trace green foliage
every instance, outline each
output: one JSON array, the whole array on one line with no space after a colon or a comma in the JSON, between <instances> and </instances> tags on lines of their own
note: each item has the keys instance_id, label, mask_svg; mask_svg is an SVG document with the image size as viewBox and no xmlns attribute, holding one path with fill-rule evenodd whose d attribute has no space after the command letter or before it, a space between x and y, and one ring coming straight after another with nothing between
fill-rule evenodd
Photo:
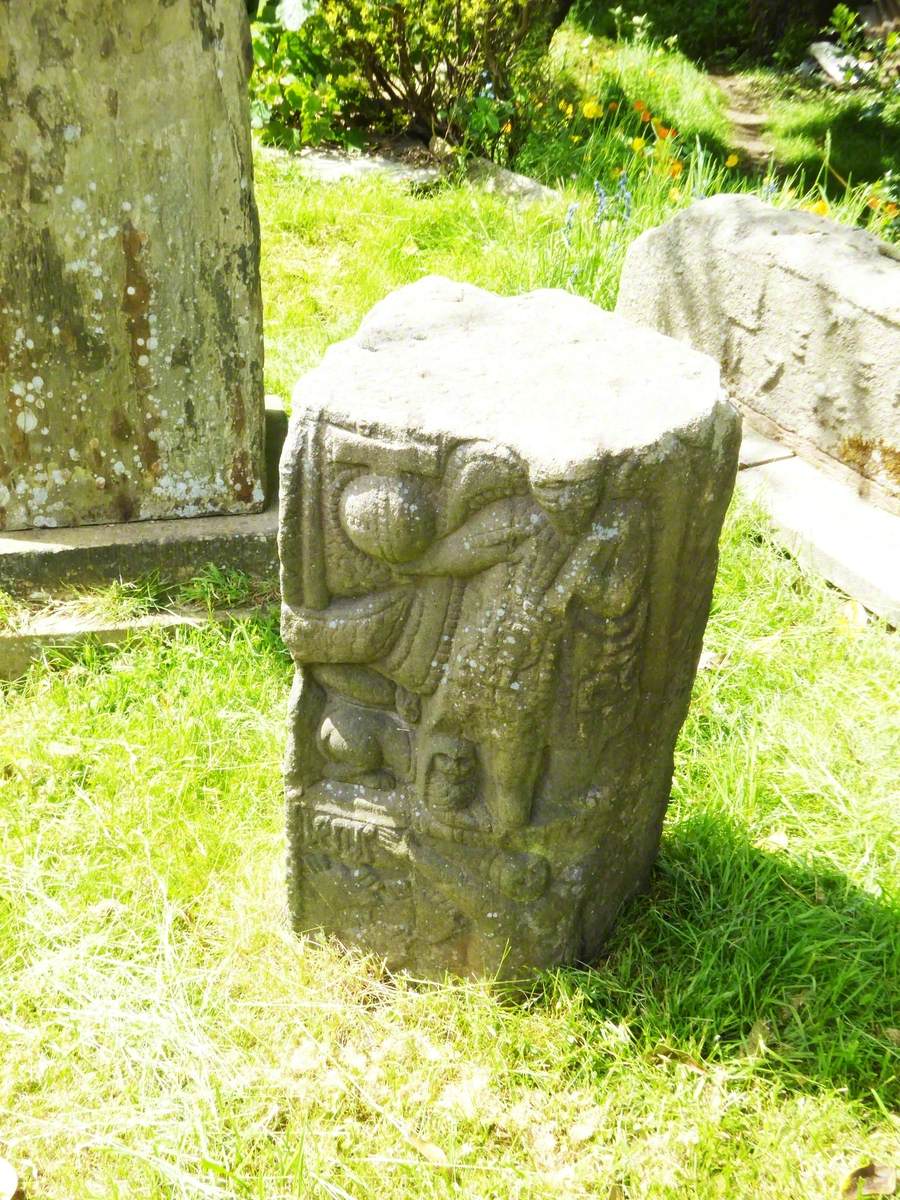
<instances>
[{"instance_id":1,"label":"green foliage","mask_svg":"<svg viewBox=\"0 0 900 1200\"><path fill-rule=\"evenodd\" d=\"M359 141L358 130L387 133L404 129L426 140L435 134L504 160L514 153L534 115L534 94L542 79L541 62L553 30L569 6L559 0L462 0L452 5L443 0L392 0L387 4L366 0L285 0L265 5L254 27L255 76L252 85L253 119L268 139L289 148L328 140Z\"/></svg>"},{"instance_id":2,"label":"green foliage","mask_svg":"<svg viewBox=\"0 0 900 1200\"><path fill-rule=\"evenodd\" d=\"M0 631L12 629L21 614L21 605L6 591L0 588Z\"/></svg>"},{"instance_id":3,"label":"green foliage","mask_svg":"<svg viewBox=\"0 0 900 1200\"><path fill-rule=\"evenodd\" d=\"M878 89L884 102L897 93L897 79L900 56L900 35L893 30L884 38L869 33L860 16L841 2L832 11L830 21L824 32L834 38L845 53L859 60L861 67L848 69L848 82L862 80L869 86Z\"/></svg>"},{"instance_id":4,"label":"green foliage","mask_svg":"<svg viewBox=\"0 0 900 1200\"><path fill-rule=\"evenodd\" d=\"M578 18L595 31L611 36L619 36L634 17L647 16L658 38L678 37L678 45L690 56L711 63L764 59L795 52L796 46L808 44L830 11L831 0L797 0L789 5L782 0L694 0L689 5L680 0L623 0L614 8L603 0L580 0L576 7Z\"/></svg>"},{"instance_id":5,"label":"green foliage","mask_svg":"<svg viewBox=\"0 0 900 1200\"><path fill-rule=\"evenodd\" d=\"M266 141L290 149L326 141L353 141L352 134L342 110L353 94L353 85L334 72L330 58L327 30L315 14L299 23L292 19L287 26L282 19L293 14L282 4L266 3L252 27L254 70L251 80L251 122Z\"/></svg>"},{"instance_id":6,"label":"green foliage","mask_svg":"<svg viewBox=\"0 0 900 1200\"><path fill-rule=\"evenodd\" d=\"M801 172L809 183L819 175L831 199L843 197L848 181L852 187L869 184L865 199L869 201L865 209L868 222L878 236L896 237L896 228L889 227L898 214L899 193L897 176L900 165L900 93L884 95L877 87L868 84L846 89L825 88L812 81L759 69L743 77L753 91L759 111L767 113L766 135L771 143L778 163L788 171Z\"/></svg>"},{"instance_id":7,"label":"green foliage","mask_svg":"<svg viewBox=\"0 0 900 1200\"><path fill-rule=\"evenodd\" d=\"M276 599L278 594L275 589L256 580L242 571L232 567L222 567L210 562L203 568L199 574L176 590L175 595L178 602L184 604L200 604L210 611L259 604Z\"/></svg>"},{"instance_id":8,"label":"green foliage","mask_svg":"<svg viewBox=\"0 0 900 1200\"><path fill-rule=\"evenodd\" d=\"M0 1154L15 1165L34 1200L563 1200L779 1200L837 1198L846 1173L865 1162L895 1162L897 1144L900 885L897 854L896 637L877 623L847 622L838 595L777 552L759 516L738 503L727 520L705 662L678 747L673 795L651 888L625 911L603 958L586 969L553 971L523 1004L510 1004L484 983L425 985L385 978L376 961L293 935L283 914L284 826L280 763L291 668L272 620L139 637L122 647L36 667L20 685L0 687L0 1022L3 1090Z\"/></svg>"}]
</instances>

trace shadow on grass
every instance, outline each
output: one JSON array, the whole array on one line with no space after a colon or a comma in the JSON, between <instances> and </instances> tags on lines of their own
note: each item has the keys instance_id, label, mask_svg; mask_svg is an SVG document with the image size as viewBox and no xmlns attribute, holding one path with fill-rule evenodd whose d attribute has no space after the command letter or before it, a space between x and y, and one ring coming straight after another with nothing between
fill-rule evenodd
<instances>
[{"instance_id":1,"label":"shadow on grass","mask_svg":"<svg viewBox=\"0 0 900 1200\"><path fill-rule=\"evenodd\" d=\"M777 114L772 124L781 160L788 169L803 171L810 182L822 171L826 147L830 137L830 165L839 175L853 184L878 181L888 170L900 170L900 127L885 119L884 114L867 115L863 104L849 104L837 112L827 107L800 104L793 113ZM828 192L836 197L843 195L844 185L828 171L821 180Z\"/></svg>"},{"instance_id":2,"label":"shadow on grass","mask_svg":"<svg viewBox=\"0 0 900 1200\"><path fill-rule=\"evenodd\" d=\"M787 852L760 850L743 839L724 819L705 814L683 822L668 835L648 894L632 902L608 946L608 956L591 970L562 970L549 978L544 995L581 993L596 1020L624 1022L641 1050L652 1060L668 1057L704 1067L741 1059L791 1091L827 1086L882 1107L900 1101L900 1053L896 1047L900 985L900 912L886 900L863 892L831 868L793 862ZM599 1076L606 1070L602 1053L592 1065Z\"/></svg>"}]
</instances>

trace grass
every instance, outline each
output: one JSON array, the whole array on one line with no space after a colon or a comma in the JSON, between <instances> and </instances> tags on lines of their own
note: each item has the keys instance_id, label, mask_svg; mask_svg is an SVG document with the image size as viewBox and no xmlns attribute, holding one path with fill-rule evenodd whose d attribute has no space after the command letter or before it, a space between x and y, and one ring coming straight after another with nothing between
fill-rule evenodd
<instances>
[{"instance_id":1,"label":"grass","mask_svg":"<svg viewBox=\"0 0 900 1200\"><path fill-rule=\"evenodd\" d=\"M809 184L820 176L830 195L839 196L844 192L843 180L852 184L877 183L889 170L895 174L900 170L900 99L893 97L882 103L876 91L864 87L842 92L769 71L758 70L746 76L759 98L759 109L767 114L766 133L778 162L788 171L801 172ZM827 160L833 171L823 173L823 163Z\"/></svg>"},{"instance_id":2,"label":"grass","mask_svg":"<svg viewBox=\"0 0 900 1200\"><path fill-rule=\"evenodd\" d=\"M429 985L387 978L374 960L294 937L285 918L280 764L291 667L271 619L137 638L115 651L87 646L0 690L0 1151L21 1172L29 1200L250 1200L404 1198L667 1200L673 1197L819 1200L838 1194L847 1172L869 1161L896 1163L900 1141L900 865L897 850L900 751L895 690L900 666L898 639L779 553L757 513L736 502L727 521L705 660L678 750L672 804L650 893L630 906L599 963L549 974L522 1005L510 1004L484 983ZM611 305L625 248L636 233L708 190L762 186L723 167L717 149L694 144L677 181L628 147L629 126L584 135L593 145L560 200L526 209L460 186L417 197L383 181L328 186L307 182L285 156L261 154L256 175L263 228L268 388L282 394L389 289L434 270L505 292L558 284ZM243 595L244 581L208 572L194 587L195 603ZM855 193L835 211L854 221L865 201ZM600 212L594 178L607 193Z\"/></svg>"},{"instance_id":3,"label":"grass","mask_svg":"<svg viewBox=\"0 0 900 1200\"><path fill-rule=\"evenodd\" d=\"M48 619L69 618L73 621L121 623L176 607L180 610L195 608L209 611L272 604L278 600L277 582L254 578L237 569L210 563L201 569L196 576L179 583L164 580L156 573L133 580L118 580L105 586L88 587L70 587L54 595L38 591L28 596L14 596L0 589L0 634L22 633Z\"/></svg>"},{"instance_id":4,"label":"grass","mask_svg":"<svg viewBox=\"0 0 900 1200\"><path fill-rule=\"evenodd\" d=\"M551 58L555 79L577 97L619 102L620 108L632 113L635 102L643 102L667 126L674 126L690 144L698 140L708 149L727 155L730 144L730 129L722 96L708 75L681 53L652 43L620 43L591 36L571 20L557 31L551 47ZM634 132L641 132L638 118L633 116Z\"/></svg>"},{"instance_id":5,"label":"grass","mask_svg":"<svg viewBox=\"0 0 900 1200\"><path fill-rule=\"evenodd\" d=\"M258 148L255 179L263 232L267 390L288 399L296 378L318 361L328 344L352 334L366 310L391 290L433 272L481 284L505 295L540 287L566 287L609 309L614 306L625 250L634 238L700 198L724 191L752 191L774 204L793 207L820 204L827 194L828 215L841 222L866 225L879 236L895 239L898 225L866 206L873 188L866 182L836 189L820 159L785 156L781 165L764 178L729 163L730 131L721 95L709 79L682 55L656 46L615 45L567 26L558 32L553 47L555 82L540 135L524 146L515 167L561 189L559 200L523 207L467 186L444 186L424 195L379 177L325 185L309 180L285 152ZM585 116L584 103L593 101L603 116ZM654 120L644 123L634 104L641 103ZM657 123L677 136L659 138Z\"/></svg>"},{"instance_id":6,"label":"grass","mask_svg":"<svg viewBox=\"0 0 900 1200\"><path fill-rule=\"evenodd\" d=\"M325 185L304 177L299 165L283 152L259 149L255 177L265 252L262 267L265 298L266 389L288 401L296 378L318 362L328 345L352 334L368 309L390 291L432 272L508 294L544 287L566 287L607 308L614 307L624 255L632 238L688 206L696 197L726 190L755 190L773 204L794 205L818 200L819 190L799 195L790 181L754 180L726 168L718 157L700 148L688 155L676 180L671 177L669 159L634 151L626 137L607 138L598 130L589 172L572 182L558 200L523 206L467 186L444 186L427 195L416 195L389 179L374 177ZM864 191L853 191L830 207L832 217L853 224L866 212ZM593 181L604 191L600 200Z\"/></svg>"},{"instance_id":7,"label":"grass","mask_svg":"<svg viewBox=\"0 0 900 1200\"><path fill-rule=\"evenodd\" d=\"M679 748L673 801L651 893L633 904L595 969L554 973L523 1006L510 1005L481 983L422 986L386 979L373 961L294 938L285 920L279 764L291 667L270 621L137 640L115 653L89 648L66 664L40 667L0 696L0 958L1 1154L17 1164L33 1200L81 1200L88 1197L514 1197L830 1197L847 1171L867 1161L892 1161L897 1147L900 936L897 844L898 746L894 692L900 661L896 637L877 625L848 622L841 598L777 553L755 513L737 505L728 520L706 659Z\"/></svg>"}]
</instances>

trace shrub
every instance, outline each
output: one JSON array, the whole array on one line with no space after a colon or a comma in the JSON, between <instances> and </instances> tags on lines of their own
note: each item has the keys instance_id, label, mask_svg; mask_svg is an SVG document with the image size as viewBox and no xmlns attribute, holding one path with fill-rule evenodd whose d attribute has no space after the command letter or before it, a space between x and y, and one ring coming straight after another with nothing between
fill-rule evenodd
<instances>
[{"instance_id":1,"label":"shrub","mask_svg":"<svg viewBox=\"0 0 900 1200\"><path fill-rule=\"evenodd\" d=\"M495 157L510 157L521 141L533 114L532 99L541 76L541 62L554 30L569 10L571 0L359 0L284 0L264 5L254 29L254 49L257 71L253 88L254 120L273 139L291 144L353 137L360 127L382 132L403 129L426 140L435 134Z\"/></svg>"},{"instance_id":2,"label":"shrub","mask_svg":"<svg viewBox=\"0 0 900 1200\"><path fill-rule=\"evenodd\" d=\"M838 3L832 12L826 32L835 39L845 53L859 60L868 69L860 76L863 80L878 89L887 99L897 92L898 70L900 55L900 36L893 29L885 38L869 33L860 17L843 3ZM849 71L848 78L852 80L855 72Z\"/></svg>"},{"instance_id":3,"label":"shrub","mask_svg":"<svg viewBox=\"0 0 900 1200\"><path fill-rule=\"evenodd\" d=\"M272 1L263 5L252 28L254 70L251 79L251 121L266 140L290 149L298 149L301 145L336 140L352 140L352 132L342 114L342 107L349 101L352 86L341 91L341 78L332 65L326 29L316 13L305 20L296 19L302 15Z\"/></svg>"}]
</instances>

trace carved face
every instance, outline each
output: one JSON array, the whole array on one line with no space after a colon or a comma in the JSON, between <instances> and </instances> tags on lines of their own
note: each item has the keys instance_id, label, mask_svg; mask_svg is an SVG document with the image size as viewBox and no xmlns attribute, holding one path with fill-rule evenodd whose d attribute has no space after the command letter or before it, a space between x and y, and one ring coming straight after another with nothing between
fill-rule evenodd
<instances>
[{"instance_id":1,"label":"carved face","mask_svg":"<svg viewBox=\"0 0 900 1200\"><path fill-rule=\"evenodd\" d=\"M532 492L556 528L565 534L574 535L583 530L599 500L600 484L597 479L576 480L535 477L531 483Z\"/></svg>"},{"instance_id":2,"label":"carved face","mask_svg":"<svg viewBox=\"0 0 900 1200\"><path fill-rule=\"evenodd\" d=\"M392 564L409 562L418 556L428 547L434 536L435 516L433 505L422 485L413 478L372 475L363 475L352 481L344 490L339 505L341 523L351 542L366 554Z\"/></svg>"},{"instance_id":3,"label":"carved face","mask_svg":"<svg viewBox=\"0 0 900 1200\"><path fill-rule=\"evenodd\" d=\"M468 806L474 794L475 776L477 764L474 747L471 743L463 739L448 738L437 741L428 764L425 790L428 806L436 810L458 810Z\"/></svg>"}]
</instances>

